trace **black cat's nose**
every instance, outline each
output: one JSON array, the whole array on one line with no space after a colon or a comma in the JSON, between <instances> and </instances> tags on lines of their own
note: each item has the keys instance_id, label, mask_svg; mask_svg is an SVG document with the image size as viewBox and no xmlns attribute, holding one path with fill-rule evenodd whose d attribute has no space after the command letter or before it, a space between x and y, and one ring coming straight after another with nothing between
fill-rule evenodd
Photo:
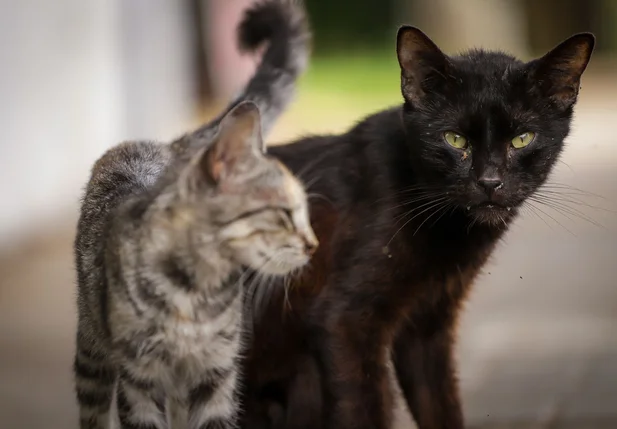
<instances>
[{"instance_id":1,"label":"black cat's nose","mask_svg":"<svg viewBox=\"0 0 617 429\"><path fill-rule=\"evenodd\" d=\"M478 184L489 194L503 187L503 182L501 177L495 176L483 176L478 179Z\"/></svg>"}]
</instances>

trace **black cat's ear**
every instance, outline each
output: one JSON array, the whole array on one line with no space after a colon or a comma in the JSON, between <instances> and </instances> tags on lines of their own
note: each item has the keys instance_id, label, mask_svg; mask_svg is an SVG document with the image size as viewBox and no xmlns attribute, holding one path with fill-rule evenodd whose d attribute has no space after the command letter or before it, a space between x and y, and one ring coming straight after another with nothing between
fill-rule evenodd
<instances>
[{"instance_id":1,"label":"black cat's ear","mask_svg":"<svg viewBox=\"0 0 617 429\"><path fill-rule=\"evenodd\" d=\"M261 133L261 119L258 107L252 102L246 101L237 105L223 118L219 127L219 132L211 146L201 154L198 164L198 171L213 183L217 183L223 178L246 169L265 149Z\"/></svg>"},{"instance_id":2,"label":"black cat's ear","mask_svg":"<svg viewBox=\"0 0 617 429\"><path fill-rule=\"evenodd\" d=\"M558 45L542 57L533 61L529 65L532 71L529 75L532 80L531 84L540 90L542 95L549 98L564 108L570 107L577 100L581 77L589 62L595 45L595 36L590 33L581 33L570 37Z\"/></svg>"},{"instance_id":3,"label":"black cat's ear","mask_svg":"<svg viewBox=\"0 0 617 429\"><path fill-rule=\"evenodd\" d=\"M420 30L411 26L403 26L398 30L397 39L397 55L401 70L401 86L403 95L407 101L412 103L420 101L427 90L431 89L437 84L444 81L447 75L448 61L446 56L429 37Z\"/></svg>"}]
</instances>

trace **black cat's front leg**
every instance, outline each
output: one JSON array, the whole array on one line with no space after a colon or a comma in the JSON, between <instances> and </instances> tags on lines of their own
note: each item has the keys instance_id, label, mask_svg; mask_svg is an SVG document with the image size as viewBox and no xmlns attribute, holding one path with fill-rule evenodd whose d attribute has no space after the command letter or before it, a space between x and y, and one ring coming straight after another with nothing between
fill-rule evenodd
<instances>
[{"instance_id":1,"label":"black cat's front leg","mask_svg":"<svg viewBox=\"0 0 617 429\"><path fill-rule=\"evenodd\" d=\"M287 400L287 407L285 419L278 428L295 429L311 429L315 428L315 422L321 422L323 419L323 400L321 375L317 364L313 358L308 356L303 356L296 364L296 374L288 385ZM272 426L277 429L277 424Z\"/></svg>"},{"instance_id":2,"label":"black cat's front leg","mask_svg":"<svg viewBox=\"0 0 617 429\"><path fill-rule=\"evenodd\" d=\"M326 423L323 427L330 429L352 428L357 429L389 429L391 425L393 403L390 382L386 365L388 356L380 341L372 337L375 331L363 329L356 324L346 324L340 329L330 330L320 345L321 358L324 365L325 396L324 403Z\"/></svg>"},{"instance_id":3,"label":"black cat's front leg","mask_svg":"<svg viewBox=\"0 0 617 429\"><path fill-rule=\"evenodd\" d=\"M393 346L393 360L397 376L410 411L419 429L464 429L464 422L453 356L454 343L453 338L453 323L448 323L438 328L424 331L407 326L400 331Z\"/></svg>"}]
</instances>

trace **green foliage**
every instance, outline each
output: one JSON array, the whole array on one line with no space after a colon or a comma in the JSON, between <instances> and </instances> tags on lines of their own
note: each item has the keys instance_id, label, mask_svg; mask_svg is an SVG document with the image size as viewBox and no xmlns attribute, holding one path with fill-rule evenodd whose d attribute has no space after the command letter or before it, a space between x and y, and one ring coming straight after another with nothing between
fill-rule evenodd
<instances>
[{"instance_id":1,"label":"green foliage","mask_svg":"<svg viewBox=\"0 0 617 429\"><path fill-rule=\"evenodd\" d=\"M394 0L304 0L311 19L311 24L314 31L315 51L319 54L339 51L343 49L371 48L384 46L388 41L392 41L396 30L392 22Z\"/></svg>"}]
</instances>

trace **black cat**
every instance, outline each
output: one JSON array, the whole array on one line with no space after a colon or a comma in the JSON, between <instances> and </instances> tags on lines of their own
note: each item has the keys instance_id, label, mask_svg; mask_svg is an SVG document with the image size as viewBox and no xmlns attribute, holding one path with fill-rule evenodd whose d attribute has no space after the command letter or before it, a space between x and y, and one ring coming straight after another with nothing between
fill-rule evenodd
<instances>
[{"instance_id":1,"label":"black cat","mask_svg":"<svg viewBox=\"0 0 617 429\"><path fill-rule=\"evenodd\" d=\"M313 226L321 244L312 261L312 268L296 279L286 298L282 294L269 302L263 317L256 322L254 340L245 364L243 427L327 428L334 429L386 429L391 426L392 396L386 367L391 356L408 405L420 429L461 429L464 425L452 354L461 304L478 273L526 199L543 184L558 159L569 131L581 77L591 57L595 38L590 34L578 34L568 39L541 58L525 63L503 53L474 50L459 56L447 56L420 30L405 26L398 31L397 51L402 73L403 105L367 118L344 135L307 138L269 151L308 181L314 182L310 190L323 196L311 205Z\"/></svg>"}]
</instances>

